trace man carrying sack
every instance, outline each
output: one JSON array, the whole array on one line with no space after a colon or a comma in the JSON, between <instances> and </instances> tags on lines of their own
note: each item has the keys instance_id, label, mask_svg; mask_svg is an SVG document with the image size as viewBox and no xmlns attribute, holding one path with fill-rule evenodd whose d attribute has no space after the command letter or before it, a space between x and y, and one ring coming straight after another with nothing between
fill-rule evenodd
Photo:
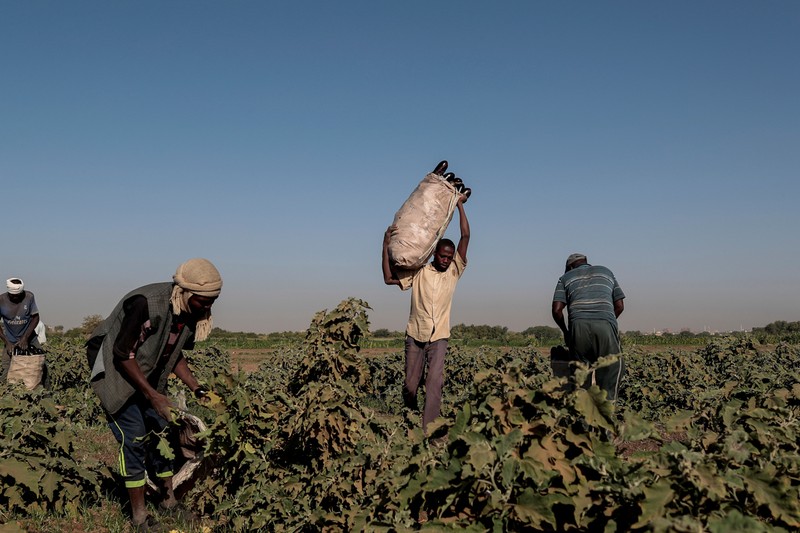
<instances>
[{"instance_id":1,"label":"man carrying sack","mask_svg":"<svg viewBox=\"0 0 800 533\"><path fill-rule=\"evenodd\" d=\"M450 333L450 311L455 288L466 267L466 258L470 235L470 229L463 203L468 197L462 193L458 195L456 207L459 213L460 237L457 248L450 239L440 239L434 249L432 261L415 270L399 269L391 259L389 249L391 240L398 228L394 224L386 230L383 241L382 266L384 281L387 285L397 285L403 290L411 289L411 311L406 329L405 352L405 379L403 389L403 396L406 407L417 410L417 390L425 378L425 403L422 420L423 431L440 414L445 356L447 352Z\"/></svg>"}]
</instances>

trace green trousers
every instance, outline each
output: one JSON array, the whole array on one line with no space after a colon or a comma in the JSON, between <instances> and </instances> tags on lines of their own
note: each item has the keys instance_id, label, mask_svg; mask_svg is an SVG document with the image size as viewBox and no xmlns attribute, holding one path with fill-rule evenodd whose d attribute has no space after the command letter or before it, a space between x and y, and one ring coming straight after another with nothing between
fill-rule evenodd
<instances>
[{"instance_id":1,"label":"green trousers","mask_svg":"<svg viewBox=\"0 0 800 533\"><path fill-rule=\"evenodd\" d=\"M608 355L617 354L621 352L617 325L604 320L577 320L569 324L570 339L568 341L571 354L578 359L587 364L595 364L599 358ZM618 361L608 366L599 368L591 374L584 385L586 387L596 384L607 392L607 396L610 401L615 401L618 393L620 383L624 373L624 360L620 354Z\"/></svg>"}]
</instances>

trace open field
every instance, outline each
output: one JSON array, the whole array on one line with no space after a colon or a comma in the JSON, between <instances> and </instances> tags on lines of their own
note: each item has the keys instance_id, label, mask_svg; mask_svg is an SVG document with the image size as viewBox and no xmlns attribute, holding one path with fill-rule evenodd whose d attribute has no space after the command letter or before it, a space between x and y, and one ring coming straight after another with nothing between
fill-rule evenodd
<instances>
[{"instance_id":1,"label":"open field","mask_svg":"<svg viewBox=\"0 0 800 533\"><path fill-rule=\"evenodd\" d=\"M388 348L358 348L362 310L352 303L320 320L306 344L266 349L198 349L189 357L194 370L218 395L211 405L201 405L188 398L186 407L210 425L205 442L206 470L185 497L202 518L191 525L156 513L168 527L183 531L324 531L347 530L405 531L418 529L576 531L788 531L800 528L800 454L797 431L800 414L800 346L788 344L760 345L746 338L712 339L706 346L630 347L626 351L627 374L616 407L598 390L571 389L564 380L551 380L547 347L453 347L448 357L441 418L423 436L418 413L401 407L402 351ZM90 388L80 343L51 346L52 390L30 392L4 385L1 407L0 520L5 531L129 531L126 503L115 478L116 446ZM171 395L185 398L180 386L170 383Z\"/></svg>"},{"instance_id":2,"label":"open field","mask_svg":"<svg viewBox=\"0 0 800 533\"><path fill-rule=\"evenodd\" d=\"M283 350L279 348L239 348L229 350L232 371L254 372L262 362L268 361ZM394 348L365 348L360 351L363 356L372 357L388 356L402 353L402 349ZM657 353L665 350L665 346L650 345L636 346L637 351L644 353ZM548 360L550 348L546 347L535 347L530 349L530 353ZM689 352L697 349L697 345L676 345L668 348L672 350ZM497 348L503 353L509 353L517 348L508 346ZM763 350L770 350L769 345L759 348Z\"/></svg>"}]
</instances>

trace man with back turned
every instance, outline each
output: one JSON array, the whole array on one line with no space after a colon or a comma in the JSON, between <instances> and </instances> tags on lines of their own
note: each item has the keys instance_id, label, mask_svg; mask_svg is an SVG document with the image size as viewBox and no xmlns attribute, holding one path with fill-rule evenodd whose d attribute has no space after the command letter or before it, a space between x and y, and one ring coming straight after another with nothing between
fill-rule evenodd
<instances>
[{"instance_id":1,"label":"man with back turned","mask_svg":"<svg viewBox=\"0 0 800 533\"><path fill-rule=\"evenodd\" d=\"M587 364L595 364L600 357L621 352L617 319L624 310L624 294L611 270L603 266L589 264L586 256L575 252L567 258L564 275L559 278L553 297L552 308L552 316L564 334L564 338L573 357ZM600 388L606 391L609 400L615 401L624 371L624 363L621 355L618 361L609 366L599 368L593 373L588 384L596 383ZM569 327L562 312L567 308L569 321Z\"/></svg>"}]
</instances>

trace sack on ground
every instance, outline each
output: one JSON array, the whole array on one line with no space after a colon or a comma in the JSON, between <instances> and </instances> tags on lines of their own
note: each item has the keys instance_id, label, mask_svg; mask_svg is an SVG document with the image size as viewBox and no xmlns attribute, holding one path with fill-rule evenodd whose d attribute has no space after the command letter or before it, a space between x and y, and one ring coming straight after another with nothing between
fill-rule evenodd
<instances>
[{"instance_id":1,"label":"sack on ground","mask_svg":"<svg viewBox=\"0 0 800 533\"><path fill-rule=\"evenodd\" d=\"M22 382L28 390L32 390L42 384L45 362L45 354L25 355L16 354L12 355L7 378L8 383Z\"/></svg>"},{"instance_id":2,"label":"sack on ground","mask_svg":"<svg viewBox=\"0 0 800 533\"><path fill-rule=\"evenodd\" d=\"M567 348L562 345L551 347L550 356L550 364L554 377L570 377L573 372L573 365L576 360Z\"/></svg>"},{"instance_id":3,"label":"sack on ground","mask_svg":"<svg viewBox=\"0 0 800 533\"><path fill-rule=\"evenodd\" d=\"M433 254L436 244L442 237L455 211L459 195L455 188L441 176L431 173L424 178L397 212L393 222L397 227L397 231L391 237L388 248L390 260L397 269L416 269L424 265Z\"/></svg>"},{"instance_id":4,"label":"sack on ground","mask_svg":"<svg viewBox=\"0 0 800 533\"><path fill-rule=\"evenodd\" d=\"M169 438L171 447L176 454L175 461L178 470L173 477L173 487L176 497L180 497L191 489L199 478L204 475L203 462L203 441L197 439L196 434L206 430L206 426L202 419L187 412L182 412L175 424L171 425ZM148 475L147 484L152 493L158 493L158 486Z\"/></svg>"}]
</instances>

